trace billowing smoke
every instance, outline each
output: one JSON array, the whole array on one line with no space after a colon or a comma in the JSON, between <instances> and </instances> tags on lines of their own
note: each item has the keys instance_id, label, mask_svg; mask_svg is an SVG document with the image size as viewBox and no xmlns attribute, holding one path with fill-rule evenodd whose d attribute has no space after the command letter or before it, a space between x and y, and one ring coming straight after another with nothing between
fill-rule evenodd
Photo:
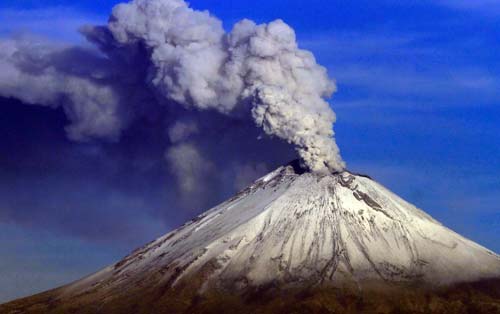
<instances>
[{"instance_id":1,"label":"billowing smoke","mask_svg":"<svg viewBox=\"0 0 500 314\"><path fill-rule=\"evenodd\" d=\"M238 22L229 33L224 31L221 21L204 11L194 11L182 0L135 0L129 3L117 5L113 10L107 26L83 26L82 32L95 48L64 46L33 39L13 39L0 41L0 95L19 99L26 103L63 108L71 123L67 128L68 137L75 140L87 140L93 138L118 139L122 131L138 121L160 120L165 130L166 144L166 158L174 167L181 186L188 191L197 183L191 177L212 171L213 165L207 161L203 153L203 140L194 138L201 135L207 136L207 130L213 128L213 113L244 125L248 120L272 137L276 137L293 145L307 167L316 172L340 171L345 167L334 139L333 126L335 115L326 100L335 90L335 84L329 79L325 68L317 64L313 54L298 47L293 29L280 20L258 25L248 19ZM254 136L256 132L249 132L246 136Z\"/></svg>"},{"instance_id":2,"label":"billowing smoke","mask_svg":"<svg viewBox=\"0 0 500 314\"><path fill-rule=\"evenodd\" d=\"M87 62L90 70L79 73L78 67L83 65L76 64L70 67L64 67L65 62L73 62L73 52L78 53L66 48L39 42L32 38L0 41L0 96L16 98L26 103L55 107L62 106L71 123L67 128L68 136L74 140L83 140L89 137L103 137L115 140L124 126L126 120L119 109L121 102L119 94L112 86L99 79L99 62L93 63L89 55L79 61ZM70 60L64 59L70 56Z\"/></svg>"}]
</instances>

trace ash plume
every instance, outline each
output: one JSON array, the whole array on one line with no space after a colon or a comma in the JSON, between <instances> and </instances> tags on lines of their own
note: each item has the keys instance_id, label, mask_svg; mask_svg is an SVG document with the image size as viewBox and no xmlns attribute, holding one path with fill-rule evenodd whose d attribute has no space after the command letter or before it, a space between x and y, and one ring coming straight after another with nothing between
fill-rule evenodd
<instances>
[{"instance_id":1,"label":"ash plume","mask_svg":"<svg viewBox=\"0 0 500 314\"><path fill-rule=\"evenodd\" d=\"M138 121L159 116L165 130L166 159L178 163L185 152L196 159L190 166L179 167L178 171L192 172L199 160L209 158L201 153L203 143L192 139L211 127L210 122L214 113L248 126L249 121L267 134L292 144L307 167L314 172L341 171L345 167L334 139L333 125L336 117L326 100L335 90L335 84L328 76L325 68L317 64L311 52L299 49L293 29L281 20L258 25L247 19L237 23L229 33L224 31L221 21L205 11L192 10L183 0L135 0L114 7L107 26L84 26L81 31L94 48L87 48L58 45L42 40L9 39L0 41L0 96L17 98L26 103L63 108L70 122L67 128L68 138L81 141L96 138L118 140L122 131ZM187 189L192 182L187 179L182 185Z\"/></svg>"}]
</instances>

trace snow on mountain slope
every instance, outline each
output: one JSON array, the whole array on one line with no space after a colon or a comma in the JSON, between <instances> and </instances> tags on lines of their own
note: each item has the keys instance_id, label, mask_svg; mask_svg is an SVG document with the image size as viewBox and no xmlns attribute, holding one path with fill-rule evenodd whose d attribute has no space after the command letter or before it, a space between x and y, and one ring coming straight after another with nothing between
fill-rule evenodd
<instances>
[{"instance_id":1,"label":"snow on mountain slope","mask_svg":"<svg viewBox=\"0 0 500 314\"><path fill-rule=\"evenodd\" d=\"M300 171L297 166L288 165L275 170L225 202L133 253L120 262L92 276L65 287L63 294L69 295L82 292L90 288L104 290L126 287L131 284L139 285L145 282L149 285L173 286L192 275L201 274L204 281L202 289L212 286L229 286L237 289L274 283L294 285L304 282L340 284L351 283L360 286L369 281L398 282L421 282L438 285L500 277L500 256L448 229L421 210L406 202L370 178L345 171L337 174L321 175Z\"/></svg>"}]
</instances>

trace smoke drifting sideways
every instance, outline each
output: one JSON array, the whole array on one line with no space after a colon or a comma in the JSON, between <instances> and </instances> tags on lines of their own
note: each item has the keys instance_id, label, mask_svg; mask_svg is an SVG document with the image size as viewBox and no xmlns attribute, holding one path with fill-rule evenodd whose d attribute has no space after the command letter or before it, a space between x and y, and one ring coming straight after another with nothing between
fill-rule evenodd
<instances>
[{"instance_id":1,"label":"smoke drifting sideways","mask_svg":"<svg viewBox=\"0 0 500 314\"><path fill-rule=\"evenodd\" d=\"M195 193L198 186L212 174L219 173L217 162L230 160L236 148L251 154L235 153L233 164L251 175L249 169L270 170L261 164L275 158L276 153L288 153L284 145L275 145L276 139L291 144L309 169L316 172L334 172L343 170L345 166L334 139L333 125L336 117L326 100L335 90L335 84L328 76L325 68L317 64L311 52L299 49L293 29L281 20L259 25L249 20L243 20L235 24L231 32L225 32L221 21L204 11L193 10L182 0L134 0L114 7L107 25L81 27L81 32L92 45L74 46L31 38L12 38L0 40L0 96L18 99L24 103L63 109L70 123L66 128L67 136L73 141L87 141L95 139L118 141L125 130L138 123L153 123L162 125L158 135L165 138L165 156L178 182L178 188L187 194ZM262 145L271 151L252 150L252 145ZM263 144L257 144L264 137Z\"/></svg>"}]
</instances>

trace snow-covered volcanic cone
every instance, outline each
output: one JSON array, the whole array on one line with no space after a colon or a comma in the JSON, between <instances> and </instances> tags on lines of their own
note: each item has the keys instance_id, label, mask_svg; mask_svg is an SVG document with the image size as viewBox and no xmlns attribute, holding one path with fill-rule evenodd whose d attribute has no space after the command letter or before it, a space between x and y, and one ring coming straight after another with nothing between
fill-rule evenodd
<instances>
[{"instance_id":1,"label":"snow-covered volcanic cone","mask_svg":"<svg viewBox=\"0 0 500 314\"><path fill-rule=\"evenodd\" d=\"M493 311L500 310L500 256L448 229L424 212L403 200L370 178L345 171L333 174L317 174L303 171L295 162L272 171L233 197L175 230L137 250L118 263L72 284L40 295L0 306L0 313L221 313L226 309L238 309L236 313L292 312L297 304L301 306L297 313L324 313L316 309L338 310L348 313L379 311L386 314L396 309L429 311L450 310L449 304L454 304L457 310Z\"/></svg>"}]
</instances>

